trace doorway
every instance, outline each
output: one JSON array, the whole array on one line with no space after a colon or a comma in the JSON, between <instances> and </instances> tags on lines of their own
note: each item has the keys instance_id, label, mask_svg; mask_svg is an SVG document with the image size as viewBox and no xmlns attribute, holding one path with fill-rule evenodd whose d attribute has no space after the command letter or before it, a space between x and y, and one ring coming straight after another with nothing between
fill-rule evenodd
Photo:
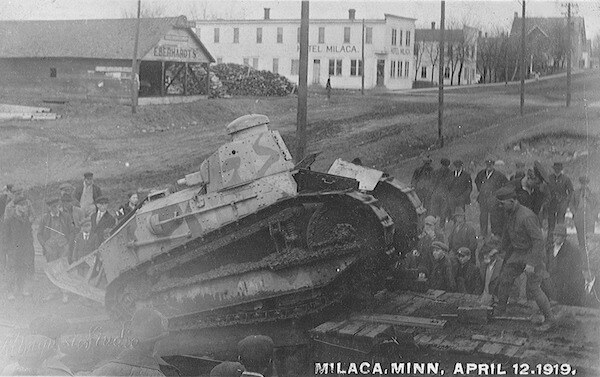
<instances>
[{"instance_id":1,"label":"doorway","mask_svg":"<svg viewBox=\"0 0 600 377\"><path fill-rule=\"evenodd\" d=\"M384 82L385 64L385 60L379 59L377 61L377 70L376 85L379 86L384 86Z\"/></svg>"},{"instance_id":2,"label":"doorway","mask_svg":"<svg viewBox=\"0 0 600 377\"><path fill-rule=\"evenodd\" d=\"M320 84L320 59L315 59L313 63L313 84Z\"/></svg>"}]
</instances>

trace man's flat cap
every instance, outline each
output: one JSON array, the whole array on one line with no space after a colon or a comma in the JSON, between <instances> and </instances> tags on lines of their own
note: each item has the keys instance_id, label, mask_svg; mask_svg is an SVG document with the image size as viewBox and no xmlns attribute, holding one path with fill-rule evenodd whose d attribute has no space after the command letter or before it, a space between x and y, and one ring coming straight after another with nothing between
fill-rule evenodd
<instances>
[{"instance_id":1,"label":"man's flat cap","mask_svg":"<svg viewBox=\"0 0 600 377\"><path fill-rule=\"evenodd\" d=\"M457 250L457 254L464 256L471 256L472 254L471 250L467 247L461 247Z\"/></svg>"},{"instance_id":2,"label":"man's flat cap","mask_svg":"<svg viewBox=\"0 0 600 377\"><path fill-rule=\"evenodd\" d=\"M453 164L454 166L459 167L463 166L463 161L459 159L458 159L454 161Z\"/></svg>"},{"instance_id":3,"label":"man's flat cap","mask_svg":"<svg viewBox=\"0 0 600 377\"><path fill-rule=\"evenodd\" d=\"M238 362L226 361L219 364L213 368L210 372L210 377L239 377L243 373L245 369L243 365Z\"/></svg>"},{"instance_id":4,"label":"man's flat cap","mask_svg":"<svg viewBox=\"0 0 600 377\"><path fill-rule=\"evenodd\" d=\"M239 355L242 361L257 363L262 363L267 361L272 358L273 354L274 345L273 341L270 337L262 335L252 335L245 338L238 343L238 349Z\"/></svg>"},{"instance_id":5,"label":"man's flat cap","mask_svg":"<svg viewBox=\"0 0 600 377\"><path fill-rule=\"evenodd\" d=\"M109 199L107 197L101 196L103 197L99 197L95 202L97 204L107 204L109 203Z\"/></svg>"},{"instance_id":6,"label":"man's flat cap","mask_svg":"<svg viewBox=\"0 0 600 377\"><path fill-rule=\"evenodd\" d=\"M83 178L93 178L93 173L91 172L85 172L83 176L85 177Z\"/></svg>"},{"instance_id":7,"label":"man's flat cap","mask_svg":"<svg viewBox=\"0 0 600 377\"><path fill-rule=\"evenodd\" d=\"M496 191L495 195L498 200L505 200L512 199L516 198L516 194L515 189L513 185L508 185L501 188Z\"/></svg>"},{"instance_id":8,"label":"man's flat cap","mask_svg":"<svg viewBox=\"0 0 600 377\"><path fill-rule=\"evenodd\" d=\"M486 165L487 163L494 164L495 162L495 158L491 156L487 156L485 160Z\"/></svg>"},{"instance_id":9,"label":"man's flat cap","mask_svg":"<svg viewBox=\"0 0 600 377\"><path fill-rule=\"evenodd\" d=\"M563 168L563 164L560 162L556 162L553 164L553 168L555 169L562 170Z\"/></svg>"},{"instance_id":10,"label":"man's flat cap","mask_svg":"<svg viewBox=\"0 0 600 377\"><path fill-rule=\"evenodd\" d=\"M438 248L443 250L447 252L448 250L449 252L449 246L446 244L442 242L438 241L435 241L431 243L432 248Z\"/></svg>"},{"instance_id":11,"label":"man's flat cap","mask_svg":"<svg viewBox=\"0 0 600 377\"><path fill-rule=\"evenodd\" d=\"M443 167L444 166L448 167L450 164L450 160L446 158L442 158L440 161L440 163Z\"/></svg>"},{"instance_id":12,"label":"man's flat cap","mask_svg":"<svg viewBox=\"0 0 600 377\"><path fill-rule=\"evenodd\" d=\"M433 216L429 215L427 216L426 216L424 220L424 224L427 225L427 224L432 225L432 226L436 224L436 218Z\"/></svg>"}]
</instances>

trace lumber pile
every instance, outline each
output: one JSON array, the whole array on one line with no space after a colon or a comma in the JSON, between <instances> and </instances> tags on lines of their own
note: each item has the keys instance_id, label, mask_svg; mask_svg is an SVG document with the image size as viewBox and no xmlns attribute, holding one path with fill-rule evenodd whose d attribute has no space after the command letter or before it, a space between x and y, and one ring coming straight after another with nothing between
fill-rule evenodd
<instances>
[{"instance_id":1,"label":"lumber pile","mask_svg":"<svg viewBox=\"0 0 600 377\"><path fill-rule=\"evenodd\" d=\"M21 120L55 120L60 118L60 115L50 112L52 111L50 108L42 107L22 106L18 105L0 104L0 120L14 120L12 119Z\"/></svg>"}]
</instances>

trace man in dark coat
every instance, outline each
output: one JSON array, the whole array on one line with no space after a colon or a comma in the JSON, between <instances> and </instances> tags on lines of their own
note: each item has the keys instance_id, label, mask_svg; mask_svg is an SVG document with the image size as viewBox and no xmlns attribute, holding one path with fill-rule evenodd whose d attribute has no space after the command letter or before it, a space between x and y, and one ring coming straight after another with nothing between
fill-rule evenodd
<instances>
[{"instance_id":1,"label":"man in dark coat","mask_svg":"<svg viewBox=\"0 0 600 377\"><path fill-rule=\"evenodd\" d=\"M457 250L457 255L459 263L456 280L457 291L461 293L475 294L479 294L483 286L479 269L469 260L473 259L473 252L468 247L462 247Z\"/></svg>"},{"instance_id":2,"label":"man in dark coat","mask_svg":"<svg viewBox=\"0 0 600 377\"><path fill-rule=\"evenodd\" d=\"M73 195L74 199L80 203L80 207L85 211L86 216L90 216L95 210L94 204L102 195L101 188L94 184L93 177L93 173L87 171L84 175L84 180L82 184L76 188Z\"/></svg>"},{"instance_id":3,"label":"man in dark coat","mask_svg":"<svg viewBox=\"0 0 600 377\"><path fill-rule=\"evenodd\" d=\"M548 195L542 190L542 186L544 183L544 179L540 174L536 173L535 169L529 169L524 177L519 180L514 180L510 183L515 187L516 197L520 204L528 208L537 215L539 216L542 207L548 199Z\"/></svg>"},{"instance_id":4,"label":"man in dark coat","mask_svg":"<svg viewBox=\"0 0 600 377\"><path fill-rule=\"evenodd\" d=\"M72 255L69 262L71 263L80 259L89 254L98 248L99 242L97 234L91 232L91 220L86 220L82 223L81 230L75 238L73 242L73 246Z\"/></svg>"},{"instance_id":5,"label":"man in dark coat","mask_svg":"<svg viewBox=\"0 0 600 377\"><path fill-rule=\"evenodd\" d=\"M495 160L490 157L485 160L486 168L478 172L475 179L475 184L479 193L477 199L480 209L480 214L479 218L480 226L480 234L484 239L488 233L488 218L490 223L491 230L492 234L501 235L503 226L502 219L502 212L497 206L496 200L494 195L497 190L505 185L508 181L505 175L498 171L494 167Z\"/></svg>"},{"instance_id":6,"label":"man in dark coat","mask_svg":"<svg viewBox=\"0 0 600 377\"><path fill-rule=\"evenodd\" d=\"M453 172L449 169L450 161L446 158L442 158L440 161L440 167L433 172L433 182L434 188L431 199L431 206L429 214L439 219L440 225L443 227L450 216L448 208L449 188L451 182L453 178Z\"/></svg>"},{"instance_id":7,"label":"man in dark coat","mask_svg":"<svg viewBox=\"0 0 600 377\"><path fill-rule=\"evenodd\" d=\"M559 162L555 162L553 166L554 172L549 177L549 186L551 197L547 207L548 213L548 232L551 233L557 223L564 223L566 210L571 202L573 194L573 186L571 180L563 172L563 164Z\"/></svg>"},{"instance_id":8,"label":"man in dark coat","mask_svg":"<svg viewBox=\"0 0 600 377\"><path fill-rule=\"evenodd\" d=\"M594 232L595 225L598 215L598 197L589 189L589 179L586 175L579 178L580 186L577 190L575 190L570 208L574 216L574 222L577 233L579 248L585 252L586 248L586 235Z\"/></svg>"},{"instance_id":9,"label":"man in dark coat","mask_svg":"<svg viewBox=\"0 0 600 377\"><path fill-rule=\"evenodd\" d=\"M413 253L413 257L417 260L413 263L410 258L407 262L414 264L411 268L418 268L426 271L426 275L430 274L433 261L432 250L432 243L436 241L444 242L444 234L437 226L437 220L432 216L427 216L424 220L424 227L422 232L419 236L417 247L417 254ZM416 262L417 266L413 266Z\"/></svg>"},{"instance_id":10,"label":"man in dark coat","mask_svg":"<svg viewBox=\"0 0 600 377\"><path fill-rule=\"evenodd\" d=\"M516 278L520 276L524 270L527 274L527 288L545 317L545 322L538 330L547 330L555 324L556 320L547 297L541 288L542 278L547 274L545 266L544 238L538 217L530 210L518 203L513 185L508 185L497 191L496 196L506 214L506 224L502 239L502 250L506 252L506 258L504 267L501 273L498 291L498 303L495 309L495 315L499 316L505 313L511 288Z\"/></svg>"},{"instance_id":11,"label":"man in dark coat","mask_svg":"<svg viewBox=\"0 0 600 377\"><path fill-rule=\"evenodd\" d=\"M470 195L472 190L472 182L470 174L463 169L463 162L460 160L455 160L453 164L455 168L449 188L449 210L453 213L456 207L460 207L464 210L466 205L471 203Z\"/></svg>"},{"instance_id":12,"label":"man in dark coat","mask_svg":"<svg viewBox=\"0 0 600 377\"><path fill-rule=\"evenodd\" d=\"M432 160L429 156L425 156L422 160L423 164L414 171L411 182L411 186L415 188L415 192L423 204L423 205L428 211L430 208L430 203L431 197L433 190L433 167L431 166Z\"/></svg>"},{"instance_id":13,"label":"man in dark coat","mask_svg":"<svg viewBox=\"0 0 600 377\"><path fill-rule=\"evenodd\" d=\"M456 208L453 218L454 220L454 224L448 237L448 244L450 249L450 253L455 256L459 248L465 247L473 251L477 249L477 242L475 230L472 225L466 222L465 213L461 208ZM471 264L475 264L475 258L471 258Z\"/></svg>"},{"instance_id":14,"label":"man in dark coat","mask_svg":"<svg viewBox=\"0 0 600 377\"><path fill-rule=\"evenodd\" d=\"M14 200L14 207L15 213L5 220L4 239L7 255L8 285L9 291L8 300L14 300L16 294L21 293L25 296L30 296L27 285L34 273L34 254L35 254L33 241L32 226L29 215L29 202L22 196Z\"/></svg>"},{"instance_id":15,"label":"man in dark coat","mask_svg":"<svg viewBox=\"0 0 600 377\"><path fill-rule=\"evenodd\" d=\"M557 224L553 232L553 242L550 247L548 255L548 270L555 299L561 305L579 306L583 305L585 293L584 291L585 281L583 274L583 264L580 250L567 240L567 232L564 224Z\"/></svg>"},{"instance_id":16,"label":"man in dark coat","mask_svg":"<svg viewBox=\"0 0 600 377\"><path fill-rule=\"evenodd\" d=\"M433 261L432 270L429 277L429 285L431 289L442 290L452 292L456 291L456 274L457 276L458 262L455 258L452 258L448 253L449 248L445 243L437 241L432 243L433 253Z\"/></svg>"},{"instance_id":17,"label":"man in dark coat","mask_svg":"<svg viewBox=\"0 0 600 377\"><path fill-rule=\"evenodd\" d=\"M111 229L115 226L116 222L115 218L107 212L109 199L105 197L101 197L96 201L97 211L91 215L92 233L96 234L100 243L102 243L108 236Z\"/></svg>"}]
</instances>

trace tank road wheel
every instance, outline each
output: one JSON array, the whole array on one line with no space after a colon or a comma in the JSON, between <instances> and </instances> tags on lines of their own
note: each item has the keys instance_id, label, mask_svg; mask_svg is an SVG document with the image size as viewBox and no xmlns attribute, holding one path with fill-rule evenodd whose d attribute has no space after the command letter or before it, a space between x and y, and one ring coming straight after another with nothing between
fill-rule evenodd
<instances>
[{"instance_id":1,"label":"tank road wheel","mask_svg":"<svg viewBox=\"0 0 600 377\"><path fill-rule=\"evenodd\" d=\"M108 287L106 297L106 306L116 319L121 320L130 320L136 309L136 302L140 300L151 286L149 279L137 276L137 279L129 281L123 280L118 280L114 282Z\"/></svg>"},{"instance_id":2,"label":"tank road wheel","mask_svg":"<svg viewBox=\"0 0 600 377\"><path fill-rule=\"evenodd\" d=\"M358 242L360 247L375 248L380 246L382 242L382 234L381 225L369 208L357 202L352 202L344 200L337 200L335 201L327 202L314 212L309 221L307 228L307 244L313 250L325 246L341 245L352 242Z\"/></svg>"}]
</instances>

